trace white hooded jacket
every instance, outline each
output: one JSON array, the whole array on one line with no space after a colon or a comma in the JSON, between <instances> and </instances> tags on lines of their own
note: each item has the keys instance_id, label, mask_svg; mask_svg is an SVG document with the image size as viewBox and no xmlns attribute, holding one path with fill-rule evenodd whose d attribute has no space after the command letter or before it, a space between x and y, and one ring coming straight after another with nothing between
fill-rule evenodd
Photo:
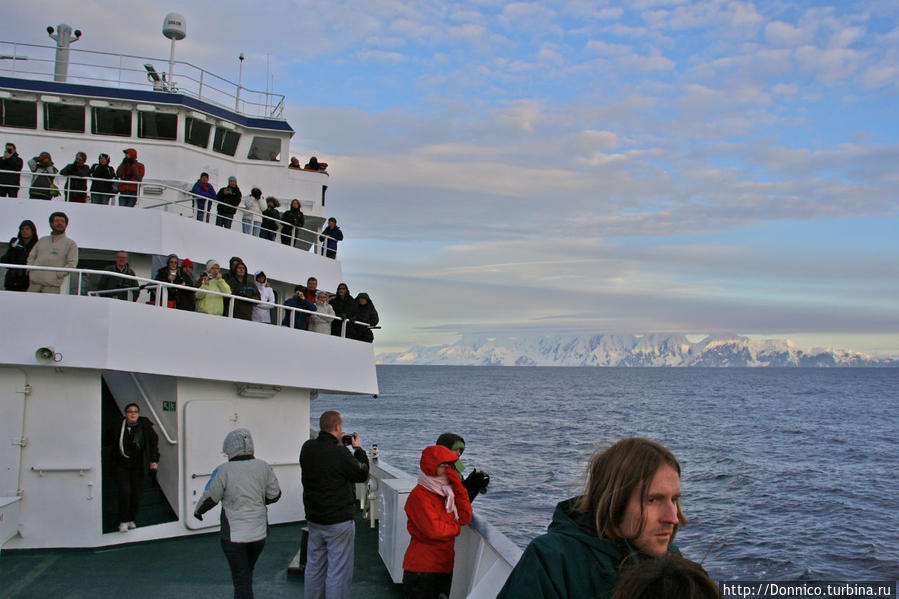
<instances>
[{"instance_id":1,"label":"white hooded jacket","mask_svg":"<svg viewBox=\"0 0 899 599\"><path fill-rule=\"evenodd\" d=\"M256 322L271 323L271 311L275 303L275 298L273 288L266 286L265 281L260 283L255 279L261 274L265 276L264 271L257 271L254 276L254 282L260 294L260 299L266 304L254 304L251 319Z\"/></svg>"}]
</instances>

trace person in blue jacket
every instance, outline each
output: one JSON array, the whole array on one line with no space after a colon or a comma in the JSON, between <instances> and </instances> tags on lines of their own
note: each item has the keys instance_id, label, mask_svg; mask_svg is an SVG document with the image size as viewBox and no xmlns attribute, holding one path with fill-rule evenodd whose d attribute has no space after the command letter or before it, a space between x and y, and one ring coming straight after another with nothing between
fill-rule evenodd
<instances>
[{"instance_id":1,"label":"person in blue jacket","mask_svg":"<svg viewBox=\"0 0 899 599\"><path fill-rule=\"evenodd\" d=\"M212 200L216 200L217 193L213 185L209 181L209 173L203 172L192 188L192 193L209 199L203 199L198 197L194 198L196 207L196 220L203 222L209 222L209 218L212 211L213 204Z\"/></svg>"},{"instance_id":2,"label":"person in blue jacket","mask_svg":"<svg viewBox=\"0 0 899 599\"><path fill-rule=\"evenodd\" d=\"M338 228L336 218L332 217L328 219L327 225L323 230L319 238L320 241L325 241L325 256L332 259L336 259L337 245L338 241L342 241L344 238L343 234L339 227Z\"/></svg>"},{"instance_id":3,"label":"person in blue jacket","mask_svg":"<svg viewBox=\"0 0 899 599\"><path fill-rule=\"evenodd\" d=\"M283 302L285 306L311 311L317 311L317 306L305 298L305 288L301 285L296 285L294 289L294 296ZM291 326L291 320L293 320L293 328L307 330L308 316L304 313L291 310L287 310L281 324L283 326Z\"/></svg>"}]
</instances>

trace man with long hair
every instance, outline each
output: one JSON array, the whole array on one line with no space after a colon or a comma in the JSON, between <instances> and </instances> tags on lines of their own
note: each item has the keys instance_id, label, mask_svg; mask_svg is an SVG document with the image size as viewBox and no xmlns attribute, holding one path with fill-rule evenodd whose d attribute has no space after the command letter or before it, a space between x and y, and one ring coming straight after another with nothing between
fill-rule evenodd
<instances>
[{"instance_id":1,"label":"man with long hair","mask_svg":"<svg viewBox=\"0 0 899 599\"><path fill-rule=\"evenodd\" d=\"M534 539L527 548L500 593L499 598L542 598L609 597L614 592L621 566L660 557L677 550L672 544L678 529L688 522L680 508L680 465L672 453L657 442L637 437L622 439L607 449L595 452L588 467L585 488L581 495L562 502L557 506L547 533Z\"/></svg>"}]
</instances>

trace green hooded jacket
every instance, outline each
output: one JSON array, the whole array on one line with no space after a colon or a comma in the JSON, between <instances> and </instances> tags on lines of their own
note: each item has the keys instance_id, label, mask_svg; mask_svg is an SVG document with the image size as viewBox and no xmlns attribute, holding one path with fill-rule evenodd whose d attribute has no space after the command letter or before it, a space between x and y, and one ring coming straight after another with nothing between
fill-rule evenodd
<instances>
[{"instance_id":1,"label":"green hooded jacket","mask_svg":"<svg viewBox=\"0 0 899 599\"><path fill-rule=\"evenodd\" d=\"M601 540L589 524L576 522L572 517L571 507L578 498L572 498L558 504L547 533L536 538L528 545L496 599L606 599L612 596L619 577L619 567L624 559L632 555L637 559L636 550L625 540ZM672 546L671 551L678 554L677 549Z\"/></svg>"}]
</instances>

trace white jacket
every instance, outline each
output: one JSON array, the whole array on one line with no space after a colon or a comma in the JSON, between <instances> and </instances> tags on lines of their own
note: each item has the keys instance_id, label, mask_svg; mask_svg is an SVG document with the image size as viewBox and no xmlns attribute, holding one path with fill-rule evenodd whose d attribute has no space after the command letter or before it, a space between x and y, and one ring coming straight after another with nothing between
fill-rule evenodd
<instances>
[{"instance_id":1,"label":"white jacket","mask_svg":"<svg viewBox=\"0 0 899 599\"><path fill-rule=\"evenodd\" d=\"M275 300L273 289L257 282L256 285L260 293L260 300L267 304L254 304L251 319L256 322L271 323L271 311L274 306Z\"/></svg>"},{"instance_id":2,"label":"white jacket","mask_svg":"<svg viewBox=\"0 0 899 599\"><path fill-rule=\"evenodd\" d=\"M315 303L317 311L316 314L310 315L310 331L331 335L331 327L332 319L327 318L317 315L322 314L335 316L335 312L332 306L327 302L323 304L317 302Z\"/></svg>"},{"instance_id":3,"label":"white jacket","mask_svg":"<svg viewBox=\"0 0 899 599\"><path fill-rule=\"evenodd\" d=\"M268 207L263 197L258 200L251 195L248 194L242 197L241 207L245 210L242 213L242 221L257 223L261 225L262 219L262 212Z\"/></svg>"}]
</instances>

